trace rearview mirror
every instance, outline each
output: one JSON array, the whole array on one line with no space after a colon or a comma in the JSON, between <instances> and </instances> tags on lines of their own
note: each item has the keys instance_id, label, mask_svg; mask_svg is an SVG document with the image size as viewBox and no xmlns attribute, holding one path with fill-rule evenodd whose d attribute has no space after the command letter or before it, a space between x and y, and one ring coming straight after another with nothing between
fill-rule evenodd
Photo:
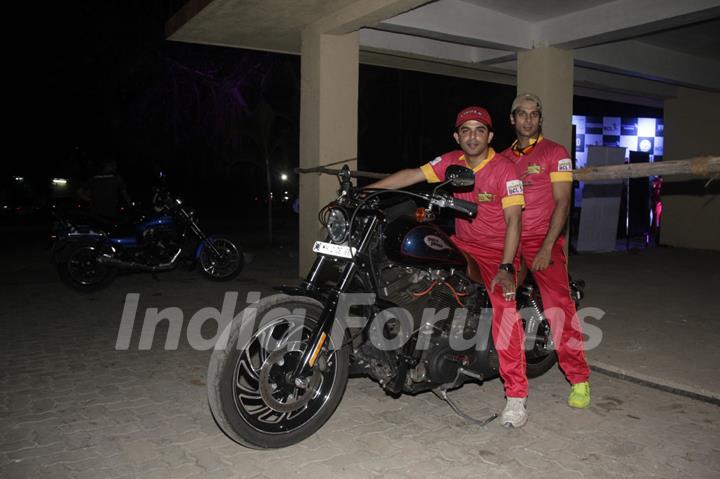
<instances>
[{"instance_id":1,"label":"rearview mirror","mask_svg":"<svg viewBox=\"0 0 720 479\"><path fill-rule=\"evenodd\" d=\"M350 191L352 186L351 179L351 172L348 165L344 165L339 172L337 176L340 183L340 188L339 193L346 193Z\"/></svg>"},{"instance_id":2,"label":"rearview mirror","mask_svg":"<svg viewBox=\"0 0 720 479\"><path fill-rule=\"evenodd\" d=\"M340 183L342 184L350 181L351 177L351 173L349 168L348 165L343 165L343 166L337 175Z\"/></svg>"},{"instance_id":3,"label":"rearview mirror","mask_svg":"<svg viewBox=\"0 0 720 479\"><path fill-rule=\"evenodd\" d=\"M447 168L445 175L446 180L450 181L452 185L457 187L470 186L474 185L474 174L472 170L468 168L458 165L452 165Z\"/></svg>"}]
</instances>

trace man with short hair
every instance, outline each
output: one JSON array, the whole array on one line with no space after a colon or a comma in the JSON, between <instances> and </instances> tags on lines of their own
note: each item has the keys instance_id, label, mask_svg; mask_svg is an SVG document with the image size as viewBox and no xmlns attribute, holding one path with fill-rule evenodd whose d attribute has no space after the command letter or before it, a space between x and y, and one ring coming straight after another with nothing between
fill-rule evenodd
<instances>
[{"instance_id":1,"label":"man with short hair","mask_svg":"<svg viewBox=\"0 0 720 479\"><path fill-rule=\"evenodd\" d=\"M511 161L495 152L489 145L493 135L491 117L483 107L472 106L464 109L457 115L453 137L461 148L440 156L419 168L401 170L369 186L373 188L402 188L424 181L434 183L443 181L448 166L459 165L472 169L475 174L475 181L472 191L453 193L457 198L474 202L478 205L476 218L456 218L453 240L459 248L474 258L479 267L493 307L492 332L499 358L500 374L504 382L507 402L500 421L507 427L522 427L527 421L526 399L528 388L526 373L522 323L516 309L515 299L516 283L516 268L520 266L517 251L520 234L520 220L524 201L522 184Z\"/></svg>"},{"instance_id":2,"label":"man with short hair","mask_svg":"<svg viewBox=\"0 0 720 479\"><path fill-rule=\"evenodd\" d=\"M503 154L515 163L523 183L526 205L523 215L520 248L523 261L531 271L540 290L544 309L553 334L559 365L572 386L567 405L576 408L586 408L590 405L589 370L583 350L583 337L574 302L570 295L566 256L563 248L565 241L564 232L570 207L572 188L572 160L564 147L544 137L541 132L542 122L542 104L540 98L528 92L517 96L511 105L510 120L516 131L517 139Z\"/></svg>"}]
</instances>

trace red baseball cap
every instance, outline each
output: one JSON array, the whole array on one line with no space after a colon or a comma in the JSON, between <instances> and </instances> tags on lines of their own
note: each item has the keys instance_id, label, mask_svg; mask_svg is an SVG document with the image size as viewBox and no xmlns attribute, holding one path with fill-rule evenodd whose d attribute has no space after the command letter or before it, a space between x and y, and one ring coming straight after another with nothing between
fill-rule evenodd
<instances>
[{"instance_id":1,"label":"red baseball cap","mask_svg":"<svg viewBox=\"0 0 720 479\"><path fill-rule=\"evenodd\" d=\"M477 106L470 106L459 112L456 118L455 128L457 128L467 121L474 120L481 122L491 130L493 129L491 116L485 108Z\"/></svg>"}]
</instances>

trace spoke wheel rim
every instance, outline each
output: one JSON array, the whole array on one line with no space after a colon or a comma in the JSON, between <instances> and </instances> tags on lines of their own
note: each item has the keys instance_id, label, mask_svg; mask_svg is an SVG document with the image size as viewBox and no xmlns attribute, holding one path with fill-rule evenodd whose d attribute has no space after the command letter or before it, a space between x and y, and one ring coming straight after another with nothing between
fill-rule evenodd
<instances>
[{"instance_id":1,"label":"spoke wheel rim","mask_svg":"<svg viewBox=\"0 0 720 479\"><path fill-rule=\"evenodd\" d=\"M240 254L237 248L231 241L221 238L211 240L214 247L221 254L220 258L216 256L212 249L206 246L202 249L201 256L201 265L204 271L209 275L215 277L225 277L233 273L240 263Z\"/></svg>"},{"instance_id":2,"label":"spoke wheel rim","mask_svg":"<svg viewBox=\"0 0 720 479\"><path fill-rule=\"evenodd\" d=\"M96 249L90 245L86 247L80 248L73 252L67 263L68 272L73 280L82 285L88 285L96 283L102 280L107 273L106 268L96 261Z\"/></svg>"}]
</instances>

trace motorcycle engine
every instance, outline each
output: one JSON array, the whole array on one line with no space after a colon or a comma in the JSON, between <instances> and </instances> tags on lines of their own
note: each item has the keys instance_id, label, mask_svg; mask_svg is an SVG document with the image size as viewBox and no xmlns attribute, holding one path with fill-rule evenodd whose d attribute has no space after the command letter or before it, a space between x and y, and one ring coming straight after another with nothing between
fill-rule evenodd
<instances>
[{"instance_id":1,"label":"motorcycle engine","mask_svg":"<svg viewBox=\"0 0 720 479\"><path fill-rule=\"evenodd\" d=\"M144 252L147 258L151 258L161 263L169 261L176 252L178 248L178 237L176 229L171 226L160 226L146 230L143 234Z\"/></svg>"},{"instance_id":2,"label":"motorcycle engine","mask_svg":"<svg viewBox=\"0 0 720 479\"><path fill-rule=\"evenodd\" d=\"M374 347L369 340L358 351L367 372L391 392L399 392L404 389L409 392L419 391L434 385L451 382L455 379L459 367L469 365L474 359L474 351L464 352L454 351L450 345L450 335L461 333L467 338L475 337L479 320L478 308L476 304L477 293L475 285L455 272L440 270L430 271L405 267L394 267L382 271L381 299L408 312L406 320L390 319L384 324L384 337L390 338L400 335L409 339L402 351L382 351ZM466 309L458 314L466 315L462 331L453 331L453 320L458 309ZM432 317L427 314L435 314L446 319L429 321ZM447 309L447 314L439 315L443 309ZM417 347L422 340L424 347ZM412 331L406 331L410 326Z\"/></svg>"}]
</instances>

